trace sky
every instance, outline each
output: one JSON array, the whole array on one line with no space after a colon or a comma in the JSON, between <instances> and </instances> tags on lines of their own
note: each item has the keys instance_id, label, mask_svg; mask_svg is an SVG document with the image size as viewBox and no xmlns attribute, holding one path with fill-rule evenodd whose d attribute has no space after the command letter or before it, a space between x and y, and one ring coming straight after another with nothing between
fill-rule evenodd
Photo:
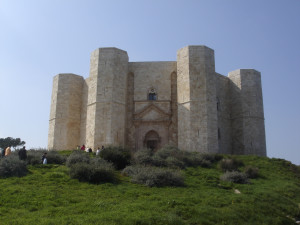
<instances>
[{"instance_id":1,"label":"sky","mask_svg":"<svg viewBox=\"0 0 300 225\"><path fill-rule=\"evenodd\" d=\"M11 137L24 139L27 148L47 148L49 119L53 77L60 73L73 73L88 78L91 52L100 47L116 47L127 51L130 61L176 61L176 51L188 45L205 45L215 50L216 72L226 75L231 71L243 68L252 68L261 72L265 118L267 150L268 157L283 158L300 166L300 35L300 0L253 0L249 1L233 0L115 0L0 0L0 138Z\"/></svg>"}]
</instances>

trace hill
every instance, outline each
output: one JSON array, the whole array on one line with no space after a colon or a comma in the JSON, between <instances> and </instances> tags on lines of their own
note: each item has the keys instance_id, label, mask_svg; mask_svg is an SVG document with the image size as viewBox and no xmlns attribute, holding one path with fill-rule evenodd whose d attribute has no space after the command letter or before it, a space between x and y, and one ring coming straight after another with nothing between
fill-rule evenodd
<instances>
[{"instance_id":1,"label":"hill","mask_svg":"<svg viewBox=\"0 0 300 225\"><path fill-rule=\"evenodd\" d=\"M259 168L260 177L251 180L250 184L239 184L220 181L220 177L223 173L218 167L217 163L213 164L211 168L195 167L189 167L183 170L185 181L185 187L148 187L138 184L131 183L129 178L121 175L118 171L120 182L115 184L107 183L97 185L81 182L75 179L70 179L69 170L65 165L42 165L28 166L30 172L27 176L4 178L0 179L0 210L1 224L131 224L226 224L295 224L296 220L300 220L300 168L283 159L270 159L265 157L249 156L236 156L236 158L243 161L245 165L251 165Z\"/></svg>"}]
</instances>

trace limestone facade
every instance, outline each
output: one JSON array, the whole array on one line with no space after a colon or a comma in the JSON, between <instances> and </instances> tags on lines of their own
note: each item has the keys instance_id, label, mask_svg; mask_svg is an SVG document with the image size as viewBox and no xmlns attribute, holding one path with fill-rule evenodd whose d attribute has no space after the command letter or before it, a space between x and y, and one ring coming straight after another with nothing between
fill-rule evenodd
<instances>
[{"instance_id":1,"label":"limestone facade","mask_svg":"<svg viewBox=\"0 0 300 225\"><path fill-rule=\"evenodd\" d=\"M241 69L231 72L226 76L216 73L215 68L214 51L206 46L187 46L177 51L177 61L167 62L129 62L127 52L116 48L100 48L91 53L90 76L86 79L80 76L72 74L59 74L54 77L51 105L48 141L48 148L60 150L65 149L74 149L78 145L84 144L94 150L99 146L116 145L126 146L134 150L145 148L157 149L166 145L172 145L184 150L213 153L236 154L253 154L266 156L266 149L262 90L260 73L252 69Z\"/></svg>"}]
</instances>

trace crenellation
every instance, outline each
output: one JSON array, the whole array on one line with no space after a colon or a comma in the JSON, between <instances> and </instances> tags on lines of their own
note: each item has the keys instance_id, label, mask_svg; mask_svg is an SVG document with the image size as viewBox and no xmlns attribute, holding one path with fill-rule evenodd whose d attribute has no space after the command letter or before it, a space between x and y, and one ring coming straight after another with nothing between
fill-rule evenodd
<instances>
[{"instance_id":1,"label":"crenellation","mask_svg":"<svg viewBox=\"0 0 300 225\"><path fill-rule=\"evenodd\" d=\"M80 76L72 74L60 74L54 77L49 124L48 149L73 149L78 145L84 144L94 150L103 145L116 145L127 146L136 151L143 148L150 148L154 151L166 145L176 146L183 150L227 154L249 154L266 155L263 101L260 73L252 69L241 69L230 72L227 77L215 72L214 50L204 46L187 46L177 51L177 61L155 62L129 62L127 52L116 48L99 48L91 53L89 78L84 79Z\"/></svg>"}]
</instances>

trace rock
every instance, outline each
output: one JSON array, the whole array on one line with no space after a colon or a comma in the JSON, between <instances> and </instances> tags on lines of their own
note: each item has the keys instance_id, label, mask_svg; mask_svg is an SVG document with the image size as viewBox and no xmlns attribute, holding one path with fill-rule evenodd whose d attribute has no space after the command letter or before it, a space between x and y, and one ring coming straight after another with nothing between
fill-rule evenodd
<instances>
[{"instance_id":1,"label":"rock","mask_svg":"<svg viewBox=\"0 0 300 225\"><path fill-rule=\"evenodd\" d=\"M242 194L241 193L238 189L234 189L234 193L238 194Z\"/></svg>"}]
</instances>

